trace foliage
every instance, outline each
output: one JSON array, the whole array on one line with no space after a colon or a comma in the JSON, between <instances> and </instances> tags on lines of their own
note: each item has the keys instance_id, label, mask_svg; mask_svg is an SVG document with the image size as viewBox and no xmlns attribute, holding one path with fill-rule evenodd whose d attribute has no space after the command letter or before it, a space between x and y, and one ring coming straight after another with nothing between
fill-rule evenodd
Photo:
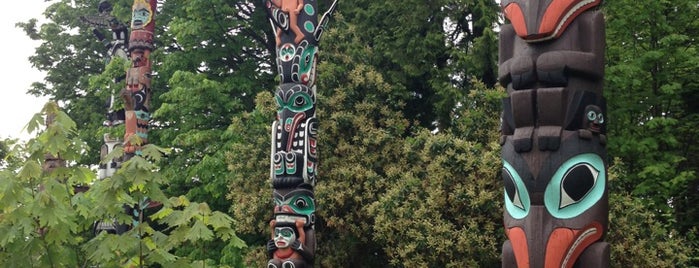
<instances>
[{"instance_id":1,"label":"foliage","mask_svg":"<svg viewBox=\"0 0 699 268\"><path fill-rule=\"evenodd\" d=\"M496 36L491 27L496 25L498 18L498 8L496 2L487 0L451 1L422 1L414 0L395 2L382 2L362 0L342 1L340 12L346 20L338 23L338 29L354 27L352 34L355 41L368 47L365 55L358 55L353 51L346 51L359 61L380 70L387 84L392 87L393 94L407 104L401 109L410 123L433 129L438 128L445 129L452 125L454 116L453 110L459 101L463 100L470 89L472 79L478 79L490 86L495 85L497 53Z\"/></svg>"},{"instance_id":2,"label":"foliage","mask_svg":"<svg viewBox=\"0 0 699 268\"><path fill-rule=\"evenodd\" d=\"M696 1L647 1L640 5L634 1L610 1L605 3L604 10L607 20L607 53L606 92L610 120L609 129L609 154L620 158L624 165L626 176L622 177L613 191L631 193L634 197L646 200L647 204L660 214L658 220L682 232L688 232L699 223L699 211L696 204L699 200L699 146L695 141L699 116L696 101L699 94L699 79L696 74L699 70L699 45L695 37L699 32L699 24L694 16L699 10Z\"/></svg>"},{"instance_id":3,"label":"foliage","mask_svg":"<svg viewBox=\"0 0 699 268\"><path fill-rule=\"evenodd\" d=\"M692 261L696 262L697 251L695 246L688 245L694 238L682 234L676 230L670 229L659 220L659 215L648 205L649 199L631 197L629 193L618 192L610 194L610 217L609 232L606 239L611 245L611 256L612 262L611 267L692 267ZM609 173L610 177L610 186L615 187L623 177L622 169L617 159L616 163ZM696 229L692 232L696 233Z\"/></svg>"},{"instance_id":4,"label":"foliage","mask_svg":"<svg viewBox=\"0 0 699 268\"><path fill-rule=\"evenodd\" d=\"M196 245L200 252L206 249L206 243L215 240L220 240L238 248L246 246L234 233L231 226L233 221L228 215L212 210L204 203L191 202L183 196L168 199L160 188L163 181L155 165L166 151L151 144L144 146L143 157L135 156L125 163L114 176L101 181L95 181L95 174L92 170L75 164L80 155L87 150L86 144L76 137L76 124L67 114L60 110L55 102L49 102L40 114L36 115L28 125L29 132L38 132L37 137L12 148L11 153L16 159L0 172L2 179L0 185L0 202L3 210L0 219L0 265L7 267L20 265L26 267L75 267L93 264L109 267L115 266L188 265L207 260L198 258L194 255L178 256L170 253L176 248L186 245ZM103 232L94 237L93 232L94 222L111 219L133 227L121 236ZM149 217L145 216L146 208L152 201L162 204L158 212ZM47 156L57 156L65 162L52 169L49 164ZM125 203L137 209L139 217L134 218L124 212ZM116 149L109 157L115 157L124 152ZM44 118L53 118L44 129Z\"/></svg>"}]
</instances>

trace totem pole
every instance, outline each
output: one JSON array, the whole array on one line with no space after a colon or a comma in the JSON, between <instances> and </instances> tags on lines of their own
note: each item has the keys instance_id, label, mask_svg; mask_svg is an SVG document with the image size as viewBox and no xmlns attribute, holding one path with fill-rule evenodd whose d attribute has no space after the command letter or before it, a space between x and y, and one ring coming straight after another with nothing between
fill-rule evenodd
<instances>
[{"instance_id":1,"label":"totem pole","mask_svg":"<svg viewBox=\"0 0 699 268\"><path fill-rule=\"evenodd\" d=\"M107 127L113 127L121 124L125 124L125 132L123 140L104 134L104 143L100 151L101 161L98 170L98 179L104 179L110 177L120 168L122 163L139 154L141 146L147 142L147 134L150 117L149 109L150 103L151 68L150 53L153 49L153 39L155 23L156 0L135 0L132 7L131 32L127 41L128 28L111 15L112 7L106 0L101 0L98 7L99 15L95 16L84 16L80 19L94 27L111 28L113 40L109 42L97 28L92 31L109 51L109 58L115 57L130 58L132 66L128 69L125 75L115 79L116 83L126 78L126 86L120 93L124 103L124 109L114 110L114 93L107 102L107 118L102 124ZM133 222L134 226L143 219L143 210L156 207L161 204L141 199L135 207L124 205L125 212L133 216ZM128 230L129 226L120 224L115 221L100 221L95 224L95 233L106 232L119 234ZM111 151L120 146L124 148L124 156L117 158L104 164L104 160Z\"/></svg>"},{"instance_id":2,"label":"totem pole","mask_svg":"<svg viewBox=\"0 0 699 268\"><path fill-rule=\"evenodd\" d=\"M98 7L99 14L90 16L82 16L81 20L93 27L93 33L98 40L103 43L107 51L106 64L108 64L112 58L117 57L128 59L128 54L127 50L128 41L127 37L128 33L128 29L126 25L111 15L112 5L106 0L100 0ZM120 138L110 136L109 134L104 134L103 139L104 143L101 147L100 154L100 163L98 167L98 179L102 180L112 176L123 162L122 156L106 161L106 156L115 149L122 146L122 142ZM125 120L125 114L123 109L114 110L114 103L115 93L113 90L110 96L106 103L106 119L103 123L103 126L110 128L123 124ZM97 222L94 229L95 233L103 232L114 233L121 233L127 229L126 226L119 224L114 220ZM98 28L106 28L110 29L112 33L112 38L110 42ZM123 80L124 76L116 77L114 82L117 83Z\"/></svg>"},{"instance_id":3,"label":"totem pole","mask_svg":"<svg viewBox=\"0 0 699 268\"><path fill-rule=\"evenodd\" d=\"M64 167L66 166L66 160L62 159L60 155L55 155L48 152L44 154L44 162L42 165L42 171L46 173L50 173L57 168ZM47 129L55 123L55 113L47 113L45 119L45 124ZM40 185L38 189L43 190L43 185Z\"/></svg>"},{"instance_id":4,"label":"totem pole","mask_svg":"<svg viewBox=\"0 0 699 268\"><path fill-rule=\"evenodd\" d=\"M605 111L606 107L603 92L605 29L603 14L599 10L600 0L502 0L501 4L505 15L510 23L501 28L499 50L499 82L507 89L508 97L503 100L501 135L503 167L502 173L505 189L504 227L508 240L503 244L502 267L609 267L609 244L603 241L608 226L608 209Z\"/></svg>"},{"instance_id":5,"label":"totem pole","mask_svg":"<svg viewBox=\"0 0 699 268\"><path fill-rule=\"evenodd\" d=\"M297 267L312 267L314 263L316 244L315 231L315 209L314 188L317 177L318 155L317 141L318 135L318 121L315 115L316 101L315 71L317 62L318 43L330 17L336 6L336 0L318 23L317 0L263 0L275 33L276 49L276 61L280 78L280 84L276 89L277 116L276 121L272 124L270 176L273 190L274 209L273 218L270 222L271 238L267 245L269 256L268 268Z\"/></svg>"},{"instance_id":6,"label":"totem pole","mask_svg":"<svg viewBox=\"0 0 699 268\"><path fill-rule=\"evenodd\" d=\"M124 143L125 161L136 155L140 155L140 150L141 146L147 143L148 128L150 117L151 77L151 63L150 56L151 52L154 48L153 44L155 24L156 0L134 0L132 11L131 31L128 46L128 50L132 66L128 70L126 74L126 87L120 94L124 102L125 118L125 128Z\"/></svg>"},{"instance_id":7,"label":"totem pole","mask_svg":"<svg viewBox=\"0 0 699 268\"><path fill-rule=\"evenodd\" d=\"M112 5L106 0L100 0L98 7L99 14L94 16L86 16L80 17L84 22L94 27L93 33L98 40L103 43L107 51L106 64L108 64L112 58L119 57L125 59L129 58L126 50L128 43L127 37L128 33L128 27L109 13L112 11ZM112 176L122 163L121 159L113 159L108 163L104 162L107 155L115 148L122 145L121 139L105 134L103 138L104 140L100 153L100 164L98 170L98 178L101 180ZM124 109L114 110L114 102L115 92L112 92L111 96L106 102L106 119L102 125L109 128L125 123ZM110 42L97 28L109 28L112 33L112 38ZM114 78L116 84L123 80L125 76Z\"/></svg>"}]
</instances>

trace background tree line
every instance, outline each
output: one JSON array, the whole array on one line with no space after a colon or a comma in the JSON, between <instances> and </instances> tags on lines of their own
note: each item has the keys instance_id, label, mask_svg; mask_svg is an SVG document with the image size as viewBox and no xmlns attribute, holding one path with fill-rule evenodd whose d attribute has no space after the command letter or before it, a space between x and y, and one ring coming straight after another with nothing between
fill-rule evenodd
<instances>
[{"instance_id":1,"label":"background tree line","mask_svg":"<svg viewBox=\"0 0 699 268\"><path fill-rule=\"evenodd\" d=\"M263 247L269 236L267 222L272 214L269 168L270 126L275 114L272 94L275 85L274 38L260 1L220 0L162 0L156 19L156 49L152 57L154 68L150 150L109 181L93 182L103 132L104 102L114 89L124 87L112 79L125 73L125 63L116 59L105 65L105 50L78 17L96 13L98 0L55 1L45 12L48 22L39 26L36 20L18 23L30 38L43 42L29 60L37 69L47 72L46 80L34 83L28 93L50 97L57 105L50 104L30 123L37 136L24 145L8 139L1 143L0 201L4 210L0 218L0 263L44 266L79 266L85 263L189 265L260 267L268 260ZM318 205L318 265L324 267L499 267L499 251L505 237L502 228L502 190L498 139L500 99L506 93L496 85L497 61L497 28L504 21L494 0L387 1L342 0L321 43L318 88L320 131L320 170L316 194ZM697 1L618 1L605 2L602 7L607 21L606 85L609 125L610 230L606 240L612 244L613 267L699 267L697 230L699 193L699 144L693 141L698 132L699 67ZM172 227L163 231L144 223L131 236L93 236L89 231L91 222L118 213L122 202L137 202L144 194L165 202L166 208L154 218ZM47 174L39 169L46 151L62 154L69 166ZM113 0L113 15L128 24L132 0ZM43 126L41 115L62 114L54 125ZM76 194L71 186L94 183L90 191ZM330 1L320 2L323 11Z\"/></svg>"}]
</instances>

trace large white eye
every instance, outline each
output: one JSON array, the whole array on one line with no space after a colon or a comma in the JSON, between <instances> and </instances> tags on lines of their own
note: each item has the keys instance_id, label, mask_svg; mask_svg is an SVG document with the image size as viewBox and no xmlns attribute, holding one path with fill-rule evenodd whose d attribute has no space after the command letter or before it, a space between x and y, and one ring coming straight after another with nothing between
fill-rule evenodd
<instances>
[{"instance_id":1,"label":"large white eye","mask_svg":"<svg viewBox=\"0 0 699 268\"><path fill-rule=\"evenodd\" d=\"M605 120L604 121L604 117L602 113L599 113L597 117L598 117L598 120L600 124L603 124Z\"/></svg>"},{"instance_id":2,"label":"large white eye","mask_svg":"<svg viewBox=\"0 0 699 268\"><path fill-rule=\"evenodd\" d=\"M599 175L599 171L587 163L580 163L569 169L564 176L561 182L560 188L561 192L559 208L563 208L579 202L592 190Z\"/></svg>"},{"instance_id":3,"label":"large white eye","mask_svg":"<svg viewBox=\"0 0 699 268\"><path fill-rule=\"evenodd\" d=\"M576 217L580 215L594 206L602 199L606 188L606 180L605 163L599 155L592 153L585 153L573 157L562 163L552 177L548 184L544 193L544 203L546 208L553 217L561 219L568 219Z\"/></svg>"}]
</instances>

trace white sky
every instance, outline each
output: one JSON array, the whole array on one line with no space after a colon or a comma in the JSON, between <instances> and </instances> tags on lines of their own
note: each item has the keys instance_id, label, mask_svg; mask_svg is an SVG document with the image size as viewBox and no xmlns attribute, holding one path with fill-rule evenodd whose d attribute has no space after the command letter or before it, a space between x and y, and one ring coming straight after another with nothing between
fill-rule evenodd
<instances>
[{"instance_id":1,"label":"white sky","mask_svg":"<svg viewBox=\"0 0 699 268\"><path fill-rule=\"evenodd\" d=\"M0 69L0 78L3 82L2 94L0 98L0 140L8 137L26 140L30 137L24 128L34 114L40 112L48 98L39 98L26 94L32 82L43 81L45 74L33 68L27 58L34 54L35 48L41 43L33 41L19 28L14 27L16 22L25 22L32 18L38 19L40 23L46 20L42 13L51 2L44 2L44 0L24 0L15 8L0 8L0 33L2 37L0 44L0 53L2 53L3 65Z\"/></svg>"}]
</instances>

